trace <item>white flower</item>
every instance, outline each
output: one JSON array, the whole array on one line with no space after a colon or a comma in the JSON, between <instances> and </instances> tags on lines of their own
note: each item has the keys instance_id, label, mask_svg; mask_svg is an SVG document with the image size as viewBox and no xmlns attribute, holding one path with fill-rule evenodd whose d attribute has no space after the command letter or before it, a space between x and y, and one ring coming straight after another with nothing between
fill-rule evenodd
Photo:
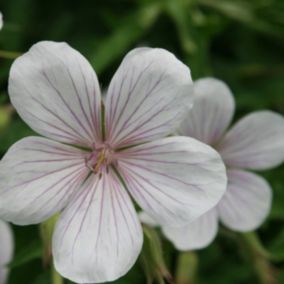
<instances>
[{"instance_id":1,"label":"white flower","mask_svg":"<svg viewBox=\"0 0 284 284\"><path fill-rule=\"evenodd\" d=\"M33 46L30 51L16 60L10 72L9 91L11 101L24 121L37 132L49 138L33 137L26 138L14 144L1 161L0 184L0 216L16 224L26 225L42 222L57 212L62 212L53 234L53 253L57 270L64 276L78 283L89 283L111 281L125 274L135 262L142 246L143 236L138 217L129 194L141 208L156 218L162 224L181 225L195 219L212 207L219 201L226 188L226 177L225 168L218 153L210 147L191 138L183 137L168 137L187 109L192 83L189 69L164 49L141 48L133 50L126 56L111 82L106 96L105 111L102 110L101 94L96 75L84 57L64 43L42 42Z\"/></svg>"},{"instance_id":2,"label":"white flower","mask_svg":"<svg viewBox=\"0 0 284 284\"><path fill-rule=\"evenodd\" d=\"M0 221L0 284L5 284L7 279L8 274L8 270L7 266L10 262L12 258L14 247L14 243L13 238L12 231L9 225L3 221L1 219Z\"/></svg>"},{"instance_id":3,"label":"white flower","mask_svg":"<svg viewBox=\"0 0 284 284\"><path fill-rule=\"evenodd\" d=\"M187 136L196 138L214 147L221 155L226 164L228 177L228 185L226 193L217 206L192 223L179 229L168 226L163 226L163 232L175 245L179 250L190 250L203 248L212 242L217 233L219 220L226 226L232 230L243 232L252 231L259 227L270 212L272 195L271 188L264 178L246 170L259 170L268 169L282 163L284 159L284 120L282 116L270 111L257 111L244 117L226 133L225 132L231 121L234 111L234 99L228 87L221 81L211 78L197 80L194 86L195 103L193 108L181 125L179 133ZM155 221L144 211L141 215L141 220L150 225L156 225L160 223Z\"/></svg>"},{"instance_id":4,"label":"white flower","mask_svg":"<svg viewBox=\"0 0 284 284\"><path fill-rule=\"evenodd\" d=\"M0 13L0 31L2 29L3 25L3 17L1 11Z\"/></svg>"}]
</instances>

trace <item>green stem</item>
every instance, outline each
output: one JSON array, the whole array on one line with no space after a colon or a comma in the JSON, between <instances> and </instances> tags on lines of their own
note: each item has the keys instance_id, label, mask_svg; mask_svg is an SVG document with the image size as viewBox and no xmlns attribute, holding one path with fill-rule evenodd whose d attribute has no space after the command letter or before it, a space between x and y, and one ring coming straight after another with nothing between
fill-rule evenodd
<instances>
[{"instance_id":1,"label":"green stem","mask_svg":"<svg viewBox=\"0 0 284 284\"><path fill-rule=\"evenodd\" d=\"M262 245L260 240L255 232L249 232L251 233L247 233L241 234L241 240L248 250L249 253L255 270L259 279L260 283L265 284L276 284L275 271L269 260L269 255L268 253Z\"/></svg>"},{"instance_id":2,"label":"green stem","mask_svg":"<svg viewBox=\"0 0 284 284\"><path fill-rule=\"evenodd\" d=\"M188 251L190 252L180 252L178 257L176 273L176 284L192 284L196 283L197 279L198 261L198 257L196 253L192 252Z\"/></svg>"},{"instance_id":3,"label":"green stem","mask_svg":"<svg viewBox=\"0 0 284 284\"><path fill-rule=\"evenodd\" d=\"M44 249L43 254L43 261L45 265L50 265L51 269L51 272L52 284L63 284L64 282L63 278L62 277L56 270L54 266L54 264L52 260L51 245L54 228L58 218L58 215L55 215L43 223L42 223L40 227L41 231L41 237L43 244Z\"/></svg>"},{"instance_id":4,"label":"green stem","mask_svg":"<svg viewBox=\"0 0 284 284\"><path fill-rule=\"evenodd\" d=\"M64 281L60 274L57 272L54 266L54 264L52 264L52 284L64 284Z\"/></svg>"},{"instance_id":5,"label":"green stem","mask_svg":"<svg viewBox=\"0 0 284 284\"><path fill-rule=\"evenodd\" d=\"M0 58L6 59L13 60L20 56L21 54L17 52L8 51L2 50L0 50Z\"/></svg>"},{"instance_id":6,"label":"green stem","mask_svg":"<svg viewBox=\"0 0 284 284\"><path fill-rule=\"evenodd\" d=\"M144 242L142 251L140 257L141 263L146 275L147 280L147 284L151 284L155 281L160 284L172 283L172 277L169 272L166 265L164 257L164 253L161 241L160 236L156 230L147 226L143 226L144 238Z\"/></svg>"}]
</instances>

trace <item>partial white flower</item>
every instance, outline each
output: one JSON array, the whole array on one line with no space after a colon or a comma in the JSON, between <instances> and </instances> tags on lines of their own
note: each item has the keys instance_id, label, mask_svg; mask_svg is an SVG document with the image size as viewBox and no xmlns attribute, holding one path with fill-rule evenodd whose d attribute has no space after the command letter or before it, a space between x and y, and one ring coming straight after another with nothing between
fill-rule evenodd
<instances>
[{"instance_id":1,"label":"partial white flower","mask_svg":"<svg viewBox=\"0 0 284 284\"><path fill-rule=\"evenodd\" d=\"M9 268L8 270L7 266L10 262L12 258L14 249L14 242L11 228L8 224L1 220L0 221L0 284L5 284L7 280L8 276Z\"/></svg>"},{"instance_id":2,"label":"partial white flower","mask_svg":"<svg viewBox=\"0 0 284 284\"><path fill-rule=\"evenodd\" d=\"M0 31L2 29L3 25L3 16L1 12L0 13Z\"/></svg>"},{"instance_id":3,"label":"partial white flower","mask_svg":"<svg viewBox=\"0 0 284 284\"><path fill-rule=\"evenodd\" d=\"M42 222L57 212L62 212L53 235L53 253L57 270L64 276L78 283L95 283L115 280L126 273L135 262L142 247L143 236L140 223L129 194L148 213L155 217L161 224L178 226L192 221L217 204L226 189L226 177L225 168L219 154L209 146L188 137L166 137L176 128L189 104L192 83L189 69L167 51L162 49L141 48L133 50L126 56L111 82L105 99L105 111L102 110L101 92L95 72L84 57L65 43L42 42L35 45L25 54L17 59L10 70L9 92L12 103L25 122L37 132L49 138L33 137L25 138L12 146L2 160L0 174L0 216L16 224L24 225Z\"/></svg>"},{"instance_id":4,"label":"partial white flower","mask_svg":"<svg viewBox=\"0 0 284 284\"><path fill-rule=\"evenodd\" d=\"M214 239L217 234L218 230L218 221L216 207L210 210L194 221L185 226L178 227L168 226L162 226L161 228L163 233L175 246L177 250L183 251L194 250L203 248L210 244ZM151 227L159 227L159 223L156 221L146 213L143 210L139 215L140 220L145 224Z\"/></svg>"},{"instance_id":5,"label":"partial white flower","mask_svg":"<svg viewBox=\"0 0 284 284\"><path fill-rule=\"evenodd\" d=\"M192 223L178 229L171 226L162 226L164 233L175 245L179 250L186 250L199 249L205 247L212 242L216 235L219 219L226 226L232 230L243 232L255 230L262 224L270 212L272 197L272 191L265 179L253 173L247 171L247 169L258 170L268 169L284 162L284 118L279 114L269 111L260 111L249 114L239 121L225 134L226 129L229 125L234 112L234 101L231 91L223 82L212 78L199 79L194 84L195 103L193 108L180 126L179 134L196 138L212 146L219 151L227 166L228 182L227 191L217 206ZM141 220L150 225L154 223L153 218L143 213Z\"/></svg>"}]
</instances>

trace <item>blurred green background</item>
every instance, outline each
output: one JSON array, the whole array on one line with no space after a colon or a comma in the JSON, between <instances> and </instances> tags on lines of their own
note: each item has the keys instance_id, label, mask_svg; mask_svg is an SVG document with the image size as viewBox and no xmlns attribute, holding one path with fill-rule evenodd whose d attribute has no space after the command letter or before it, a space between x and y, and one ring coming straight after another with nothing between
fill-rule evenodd
<instances>
[{"instance_id":1,"label":"blurred green background","mask_svg":"<svg viewBox=\"0 0 284 284\"><path fill-rule=\"evenodd\" d=\"M4 16L4 27L0 34L0 150L1 157L14 142L33 133L10 108L7 90L8 73L14 56L25 51L33 44L41 40L66 41L88 58L98 74L102 88L107 87L108 83L123 57L131 48L139 46L164 47L174 53L190 67L194 80L204 76L213 76L223 80L231 87L237 101L237 113L235 119L253 110L270 109L284 114L284 0L166 0L120 0L89 1L55 0L0 0L0 9ZM198 253L198 283L264 283L271 284L284 282L284 165L276 169L262 173L270 182L274 191L273 209L267 222L259 229L258 234L268 253L257 247L253 249L247 247L247 238L221 230L216 240L212 245ZM44 284L51 283L50 270L41 260L42 248L38 226L27 227L14 227L16 242L15 258L11 265L12 269L9 284ZM146 283L142 265L139 260L132 270L124 277L115 283L135 284ZM174 272L178 255L167 241L163 240L164 255L170 270Z\"/></svg>"}]
</instances>

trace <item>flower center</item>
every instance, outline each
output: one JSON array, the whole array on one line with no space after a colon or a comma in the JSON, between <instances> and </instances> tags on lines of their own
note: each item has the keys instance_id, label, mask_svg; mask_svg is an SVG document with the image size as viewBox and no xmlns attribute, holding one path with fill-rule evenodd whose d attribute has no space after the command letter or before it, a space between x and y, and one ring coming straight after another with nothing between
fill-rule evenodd
<instances>
[{"instance_id":1,"label":"flower center","mask_svg":"<svg viewBox=\"0 0 284 284\"><path fill-rule=\"evenodd\" d=\"M112 148L108 145L107 144L103 144L101 145L96 147L91 154L87 157L86 158L85 163L86 161L86 165L94 174L101 173L105 170L108 172L108 167L114 162L114 158L113 156L114 152Z\"/></svg>"}]
</instances>

